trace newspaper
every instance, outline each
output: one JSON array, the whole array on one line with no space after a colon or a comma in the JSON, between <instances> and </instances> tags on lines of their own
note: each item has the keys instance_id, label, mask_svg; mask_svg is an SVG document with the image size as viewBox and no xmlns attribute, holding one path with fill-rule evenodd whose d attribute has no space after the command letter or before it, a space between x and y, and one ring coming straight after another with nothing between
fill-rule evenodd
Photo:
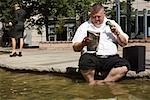
<instances>
[{"instance_id":1,"label":"newspaper","mask_svg":"<svg viewBox=\"0 0 150 100\"><path fill-rule=\"evenodd\" d=\"M99 43L100 33L90 32L92 31L87 31L87 37L91 38L91 44L90 42L87 46L87 51L96 51L97 47Z\"/></svg>"}]
</instances>

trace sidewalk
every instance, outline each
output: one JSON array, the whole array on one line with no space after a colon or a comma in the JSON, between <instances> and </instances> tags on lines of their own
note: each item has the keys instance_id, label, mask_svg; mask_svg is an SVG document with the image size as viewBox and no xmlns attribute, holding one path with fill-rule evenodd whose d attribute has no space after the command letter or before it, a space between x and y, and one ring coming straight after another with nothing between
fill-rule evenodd
<instances>
[{"instance_id":1,"label":"sidewalk","mask_svg":"<svg viewBox=\"0 0 150 100\"><path fill-rule=\"evenodd\" d=\"M0 67L4 67L12 69L29 70L37 71L60 72L65 73L67 67L77 67L78 63L78 58L79 60L80 53L77 53L70 49L44 49L36 48L32 49L28 48L29 49L23 49L23 56L21 57L9 57L9 52L8 54L4 54L0 55ZM0 51L6 51L8 52L12 49L8 48L0 48Z\"/></svg>"},{"instance_id":2,"label":"sidewalk","mask_svg":"<svg viewBox=\"0 0 150 100\"><path fill-rule=\"evenodd\" d=\"M14 69L25 70L29 70L43 72L41 71L52 72L66 73L68 68L70 67L74 68L78 68L78 62L80 55L80 53L78 52L74 52L71 46L67 48L52 48L48 49L36 48L27 48L23 49L23 56L21 57L9 57L9 53L1 54L0 55L0 67L8 68L11 69L16 70ZM133 71L129 71L127 75L129 77L140 77L149 76L150 78L150 70L148 69L147 68L150 68L150 50L148 49L147 48L146 53L146 70L137 74ZM11 48L4 48L0 47L0 51L3 52L10 52L11 50ZM119 52L120 55L122 55L122 49L120 49ZM77 69L76 72L78 71Z\"/></svg>"}]
</instances>

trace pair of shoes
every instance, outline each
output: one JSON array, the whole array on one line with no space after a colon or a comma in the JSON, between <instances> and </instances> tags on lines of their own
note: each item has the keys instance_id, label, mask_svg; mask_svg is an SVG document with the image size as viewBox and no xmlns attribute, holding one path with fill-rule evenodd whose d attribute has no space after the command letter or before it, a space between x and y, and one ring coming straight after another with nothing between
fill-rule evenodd
<instances>
[{"instance_id":1,"label":"pair of shoes","mask_svg":"<svg viewBox=\"0 0 150 100\"><path fill-rule=\"evenodd\" d=\"M9 56L12 57L16 57L17 55L17 53L15 51L14 53Z\"/></svg>"},{"instance_id":2,"label":"pair of shoes","mask_svg":"<svg viewBox=\"0 0 150 100\"><path fill-rule=\"evenodd\" d=\"M18 56L21 57L22 56L22 52L19 52Z\"/></svg>"}]
</instances>

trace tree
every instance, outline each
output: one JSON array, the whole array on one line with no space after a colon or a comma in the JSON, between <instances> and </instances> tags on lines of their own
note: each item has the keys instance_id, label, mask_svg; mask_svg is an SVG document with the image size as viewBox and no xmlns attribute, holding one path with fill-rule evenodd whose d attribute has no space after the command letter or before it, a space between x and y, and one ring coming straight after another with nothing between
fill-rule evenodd
<instances>
[{"instance_id":1,"label":"tree","mask_svg":"<svg viewBox=\"0 0 150 100\"><path fill-rule=\"evenodd\" d=\"M3 6L3 10L2 11L3 15L2 18L6 20L4 21L8 21L11 20L12 16L10 6L17 2L22 4L24 9L27 11L28 19L31 16L38 14L42 14L44 16L44 20L46 28L46 35L48 41L48 23L49 18L54 18L58 21L61 21L56 19L58 19L60 15L63 17L75 17L77 13L80 15L80 20L86 21L85 20L87 19L89 8L90 7L92 3L99 2L104 2L102 3L109 1L107 0L75 0L1 0L0 3L0 5L2 1L3 2L5 3L1 6ZM36 24L35 22L34 24Z\"/></svg>"}]
</instances>

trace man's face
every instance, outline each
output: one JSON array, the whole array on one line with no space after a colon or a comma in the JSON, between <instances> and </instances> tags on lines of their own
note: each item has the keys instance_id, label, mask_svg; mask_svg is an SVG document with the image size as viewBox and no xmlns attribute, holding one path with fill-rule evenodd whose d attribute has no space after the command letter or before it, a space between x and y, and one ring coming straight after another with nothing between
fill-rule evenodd
<instances>
[{"instance_id":1,"label":"man's face","mask_svg":"<svg viewBox=\"0 0 150 100\"><path fill-rule=\"evenodd\" d=\"M95 27L100 27L104 20L105 15L104 11L100 10L102 11L100 11L97 13L91 15L91 20Z\"/></svg>"}]
</instances>

